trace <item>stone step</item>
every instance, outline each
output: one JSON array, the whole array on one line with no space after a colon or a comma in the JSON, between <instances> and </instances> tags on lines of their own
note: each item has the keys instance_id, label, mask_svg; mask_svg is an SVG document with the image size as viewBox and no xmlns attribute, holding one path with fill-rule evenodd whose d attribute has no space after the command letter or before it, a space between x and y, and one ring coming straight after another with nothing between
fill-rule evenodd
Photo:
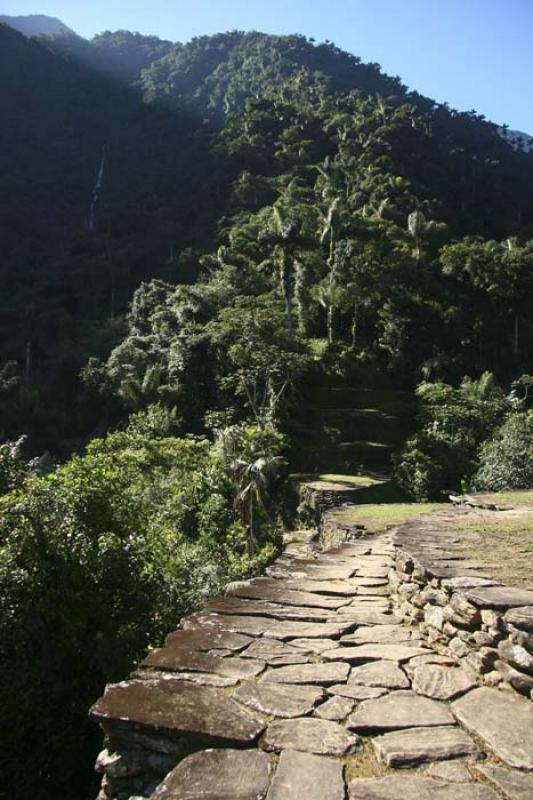
<instances>
[{"instance_id":1,"label":"stone step","mask_svg":"<svg viewBox=\"0 0 533 800\"><path fill-rule=\"evenodd\" d=\"M111 740L128 740L134 742L142 742L150 749L163 752L181 753L185 749L193 750L208 746L249 746L254 743L265 728L265 724L259 717L248 711L231 698L210 688L196 686L181 680L157 680L153 681L129 681L108 686L104 694L90 710L90 717L100 724Z\"/></svg>"},{"instance_id":2,"label":"stone step","mask_svg":"<svg viewBox=\"0 0 533 800\"><path fill-rule=\"evenodd\" d=\"M396 731L374 738L372 742L378 759L383 762L389 767L398 767L415 766L433 761L464 757L479 757L479 751L471 737L459 728L450 726L439 726L430 728L424 727Z\"/></svg>"},{"instance_id":3,"label":"stone step","mask_svg":"<svg viewBox=\"0 0 533 800\"><path fill-rule=\"evenodd\" d=\"M254 800L265 797L269 787L272 765L267 755L259 750L245 750L220 749L207 750L193 754L181 761L175 769L170 772L151 797L154 800Z\"/></svg>"}]
</instances>

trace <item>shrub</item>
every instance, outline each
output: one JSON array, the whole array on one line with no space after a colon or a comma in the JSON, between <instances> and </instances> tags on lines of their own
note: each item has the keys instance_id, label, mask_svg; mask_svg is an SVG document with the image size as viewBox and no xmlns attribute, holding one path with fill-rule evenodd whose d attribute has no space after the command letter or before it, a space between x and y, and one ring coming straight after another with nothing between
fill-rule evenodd
<instances>
[{"instance_id":1,"label":"shrub","mask_svg":"<svg viewBox=\"0 0 533 800\"><path fill-rule=\"evenodd\" d=\"M533 410L526 413L516 412L509 414L505 421L492 438L481 446L479 458L480 466L474 478L475 488L496 491L507 489L523 489L533 487Z\"/></svg>"},{"instance_id":2,"label":"shrub","mask_svg":"<svg viewBox=\"0 0 533 800\"><path fill-rule=\"evenodd\" d=\"M227 582L254 574L275 554L278 541L273 520L257 531L257 548L252 555L247 550L247 533L235 507L235 489L232 477L224 468L217 448L206 439L147 436L145 432L165 433L173 421L152 408L143 420L137 413L129 429L92 442L84 457L75 456L64 466L45 476L28 476L0 499L0 755L0 773L10 776L10 798L85 797L100 732L86 721L88 709L108 681L124 678L135 662L207 596L222 591Z\"/></svg>"}]
</instances>

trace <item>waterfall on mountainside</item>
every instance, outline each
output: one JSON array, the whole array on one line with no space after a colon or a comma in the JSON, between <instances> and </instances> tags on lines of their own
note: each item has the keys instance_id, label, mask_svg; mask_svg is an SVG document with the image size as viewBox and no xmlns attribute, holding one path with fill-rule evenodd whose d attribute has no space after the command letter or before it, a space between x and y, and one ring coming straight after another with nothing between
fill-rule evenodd
<instances>
[{"instance_id":1,"label":"waterfall on mountainside","mask_svg":"<svg viewBox=\"0 0 533 800\"><path fill-rule=\"evenodd\" d=\"M95 213L100 192L102 188L103 182L105 162L105 145L102 150L102 155L99 169L96 182L92 194L92 200L89 213L88 224L88 228L91 233L95 230L96 222Z\"/></svg>"}]
</instances>

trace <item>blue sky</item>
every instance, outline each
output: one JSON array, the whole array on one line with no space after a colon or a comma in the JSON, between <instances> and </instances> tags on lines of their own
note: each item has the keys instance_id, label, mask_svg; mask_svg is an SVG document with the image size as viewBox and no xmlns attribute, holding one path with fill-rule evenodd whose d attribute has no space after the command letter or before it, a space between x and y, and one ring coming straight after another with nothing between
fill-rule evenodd
<instances>
[{"instance_id":1,"label":"blue sky","mask_svg":"<svg viewBox=\"0 0 533 800\"><path fill-rule=\"evenodd\" d=\"M257 30L274 33L302 33L319 41L327 39L368 61L378 61L386 72L399 75L408 86L461 110L475 109L490 119L533 134L533 0L151 0L144 2L121 0L3 0L0 11L6 14L42 13L58 17L82 35L89 37L104 30L122 28L156 35L176 41L186 41L193 36L234 29Z\"/></svg>"}]
</instances>

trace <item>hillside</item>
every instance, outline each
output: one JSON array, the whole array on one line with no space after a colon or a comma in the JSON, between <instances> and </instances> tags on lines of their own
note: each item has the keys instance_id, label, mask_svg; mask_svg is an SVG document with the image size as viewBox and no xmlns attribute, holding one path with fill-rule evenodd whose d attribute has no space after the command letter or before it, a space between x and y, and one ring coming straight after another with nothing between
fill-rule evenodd
<instances>
[{"instance_id":1,"label":"hillside","mask_svg":"<svg viewBox=\"0 0 533 800\"><path fill-rule=\"evenodd\" d=\"M28 37L47 36L53 37L67 35L75 35L73 31L60 20L46 15L34 14L23 16L16 16L0 15L0 24L6 25Z\"/></svg>"},{"instance_id":2,"label":"hillside","mask_svg":"<svg viewBox=\"0 0 533 800\"><path fill-rule=\"evenodd\" d=\"M1 364L9 363L4 381L10 392L1 426L6 436L31 431L37 449L77 441L121 414L111 397L97 403L74 377L90 356L105 357L119 333L117 322L142 279L195 280L208 253L225 246L239 264L244 254L230 245L246 231L267 227L268 236L259 247L248 244L246 259L265 261L279 245L268 217L273 203L301 230L287 246L305 254L310 296L309 335L325 335L318 297L332 263L320 265L328 235L316 233L333 202L338 203L335 235L329 243L341 247L355 237L369 251L394 261L395 240L405 238L409 213L418 208L428 222L426 286L416 300L408 283L416 280L407 267L394 291L405 296L372 301L369 295L361 306L360 335L381 338L376 326L378 308L399 314L409 363L406 378L440 350L450 376L473 369L469 348L476 352L474 367L504 370L505 346L483 333L486 350L495 345L491 358L482 356L466 330L470 325L455 302L452 319L443 309L469 289L438 277L437 252L442 243L467 234L496 239L532 236L533 204L530 191L533 159L502 142L496 127L471 114L458 113L404 89L400 81L329 44L316 45L299 36L281 37L233 32L177 45L126 32L106 33L90 41L66 36L39 43L4 27L1 31L0 96L5 113L0 158L4 179L0 188L1 244L4 260L2 296L11 298L4 307ZM422 321L439 327L439 341L421 341L414 330ZM276 283L263 272L255 292L273 291ZM490 328L491 318L479 297L479 315ZM92 198L103 159L103 172L94 207ZM14 373L27 384L14 391Z\"/></svg>"},{"instance_id":3,"label":"hillside","mask_svg":"<svg viewBox=\"0 0 533 800\"><path fill-rule=\"evenodd\" d=\"M233 31L178 44L124 31L106 32L89 41L72 34L34 39L0 24L0 448L0 669L5 678L0 696L0 772L10 776L9 798L86 800L92 789L90 768L100 736L87 723L87 710L108 680L120 679L206 598L262 572L280 550L282 533L295 515L290 473L305 472L364 486L368 475L387 478L387 497L436 500L467 489L527 488L533 479L531 388L533 384L533 156L503 139L497 126L472 112L460 112L422 96L358 57L302 37ZM382 499L383 482L375 479L371 493Z\"/></svg>"}]
</instances>

